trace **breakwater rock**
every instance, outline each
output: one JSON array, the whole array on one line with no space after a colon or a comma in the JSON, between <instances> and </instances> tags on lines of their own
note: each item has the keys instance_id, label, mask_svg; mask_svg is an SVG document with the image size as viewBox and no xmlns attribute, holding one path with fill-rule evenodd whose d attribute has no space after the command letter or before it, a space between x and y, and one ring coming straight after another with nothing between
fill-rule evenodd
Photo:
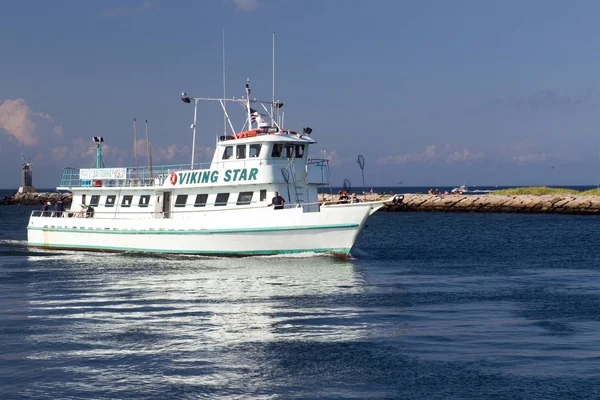
<instances>
[{"instance_id":1,"label":"breakwater rock","mask_svg":"<svg viewBox=\"0 0 600 400\"><path fill-rule=\"evenodd\" d=\"M53 205L61 200L66 208L72 201L72 196L69 192L63 194L56 192L51 193L14 193L13 195L7 196L0 200L0 205L41 205L49 201Z\"/></svg>"},{"instance_id":2,"label":"breakwater rock","mask_svg":"<svg viewBox=\"0 0 600 400\"><path fill-rule=\"evenodd\" d=\"M448 195L444 196L423 194L404 194L403 204L389 204L382 210L387 211L445 212L487 212L510 213L536 213L563 214L600 215L600 197L594 196L559 195L520 195L508 196L491 194L478 196L474 195Z\"/></svg>"}]
</instances>

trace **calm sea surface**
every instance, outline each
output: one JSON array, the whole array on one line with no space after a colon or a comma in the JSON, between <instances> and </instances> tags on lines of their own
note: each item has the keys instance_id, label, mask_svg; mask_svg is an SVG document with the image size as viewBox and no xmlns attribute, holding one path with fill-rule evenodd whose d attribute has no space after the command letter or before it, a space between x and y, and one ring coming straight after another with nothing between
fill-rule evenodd
<instances>
[{"instance_id":1,"label":"calm sea surface","mask_svg":"<svg viewBox=\"0 0 600 400\"><path fill-rule=\"evenodd\" d=\"M27 217L36 207L0 206L0 399L445 399L600 399L600 218L589 216L492 214L376 213L360 236L349 261L313 255L285 257L221 258L183 256L30 251L25 247Z\"/></svg>"}]
</instances>

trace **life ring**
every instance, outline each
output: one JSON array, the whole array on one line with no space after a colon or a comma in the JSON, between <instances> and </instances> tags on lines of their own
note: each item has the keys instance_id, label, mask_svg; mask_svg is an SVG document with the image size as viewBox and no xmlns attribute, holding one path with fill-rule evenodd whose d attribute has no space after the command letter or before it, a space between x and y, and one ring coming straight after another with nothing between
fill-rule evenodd
<instances>
[{"instance_id":1,"label":"life ring","mask_svg":"<svg viewBox=\"0 0 600 400\"><path fill-rule=\"evenodd\" d=\"M170 177L170 181L172 185L175 185L177 181L177 177L176 173L172 172L174 173L171 173Z\"/></svg>"}]
</instances>

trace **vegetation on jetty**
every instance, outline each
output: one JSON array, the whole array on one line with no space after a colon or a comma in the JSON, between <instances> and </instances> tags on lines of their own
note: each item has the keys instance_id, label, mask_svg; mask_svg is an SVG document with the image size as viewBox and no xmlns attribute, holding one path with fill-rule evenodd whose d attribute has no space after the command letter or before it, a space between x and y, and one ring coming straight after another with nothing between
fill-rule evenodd
<instances>
[{"instance_id":1,"label":"vegetation on jetty","mask_svg":"<svg viewBox=\"0 0 600 400\"><path fill-rule=\"evenodd\" d=\"M597 188L585 191L579 191L575 189L559 188L546 187L542 186L543 187L523 187L506 189L494 191L492 195L505 195L509 196L522 195L536 196L545 195L564 195L587 196L600 196L600 188Z\"/></svg>"}]
</instances>

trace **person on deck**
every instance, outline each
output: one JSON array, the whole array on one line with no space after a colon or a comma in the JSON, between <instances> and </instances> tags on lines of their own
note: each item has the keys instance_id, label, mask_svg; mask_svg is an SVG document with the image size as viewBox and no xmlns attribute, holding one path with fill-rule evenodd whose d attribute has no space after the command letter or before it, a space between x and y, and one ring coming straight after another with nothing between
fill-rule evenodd
<instances>
[{"instance_id":1,"label":"person on deck","mask_svg":"<svg viewBox=\"0 0 600 400\"><path fill-rule=\"evenodd\" d=\"M338 200L338 204L343 203L348 203L349 201L348 194L347 196L347 191L344 190L340 196L339 196Z\"/></svg>"},{"instance_id":2,"label":"person on deck","mask_svg":"<svg viewBox=\"0 0 600 400\"><path fill-rule=\"evenodd\" d=\"M64 209L64 206L62 200L58 200L58 201L55 205L55 217L62 217Z\"/></svg>"},{"instance_id":3,"label":"person on deck","mask_svg":"<svg viewBox=\"0 0 600 400\"><path fill-rule=\"evenodd\" d=\"M285 208L284 207L285 200L281 197L277 191L274 193L274 197L272 198L272 202L267 206L271 206L273 205L275 210L281 209Z\"/></svg>"},{"instance_id":4,"label":"person on deck","mask_svg":"<svg viewBox=\"0 0 600 400\"><path fill-rule=\"evenodd\" d=\"M50 202L46 202L42 207L41 212L42 210L41 216L49 216L50 214L49 212L51 204Z\"/></svg>"}]
</instances>

